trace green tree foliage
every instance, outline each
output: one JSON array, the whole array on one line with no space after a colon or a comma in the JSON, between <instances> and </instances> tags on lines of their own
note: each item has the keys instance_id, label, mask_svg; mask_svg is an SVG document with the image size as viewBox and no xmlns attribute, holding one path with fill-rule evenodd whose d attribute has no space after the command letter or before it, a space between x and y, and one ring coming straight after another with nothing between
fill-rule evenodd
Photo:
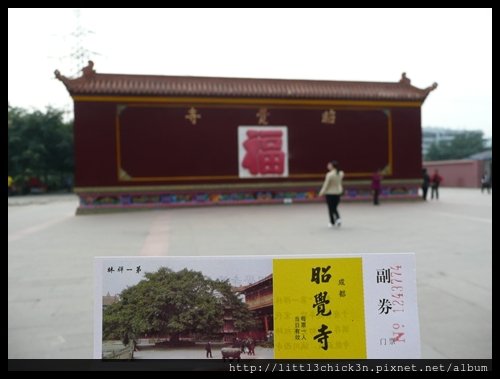
<instances>
[{"instance_id":1,"label":"green tree foliage","mask_svg":"<svg viewBox=\"0 0 500 379\"><path fill-rule=\"evenodd\" d=\"M37 111L30 112L20 108L8 105L8 165L9 175L14 177L17 184L31 177L36 177L53 187L64 186L64 179L73 174L73 132L72 123L63 122L63 111L51 108L47 108L45 112Z\"/></svg>"},{"instance_id":2,"label":"green tree foliage","mask_svg":"<svg viewBox=\"0 0 500 379\"><path fill-rule=\"evenodd\" d=\"M204 277L202 273L185 269L176 273L168 268L160 268L156 273L145 273L146 278L137 284L122 291L119 301L106 308L103 315L103 336L104 340L133 338L140 335L169 335L172 341L178 339L181 333L190 333L200 336L214 336L222 331L225 312L229 309L235 321L235 327L237 331L243 331L254 326L253 318L247 307L231 290L231 286L228 281L214 280Z\"/></svg>"},{"instance_id":3,"label":"green tree foliage","mask_svg":"<svg viewBox=\"0 0 500 379\"><path fill-rule=\"evenodd\" d=\"M435 161L433 160L442 160L461 159L466 158L471 155L485 150L485 143L482 131L472 131L468 132L464 132L456 135L452 141L442 141L438 143L433 143L430 147L425 160Z\"/></svg>"}]
</instances>

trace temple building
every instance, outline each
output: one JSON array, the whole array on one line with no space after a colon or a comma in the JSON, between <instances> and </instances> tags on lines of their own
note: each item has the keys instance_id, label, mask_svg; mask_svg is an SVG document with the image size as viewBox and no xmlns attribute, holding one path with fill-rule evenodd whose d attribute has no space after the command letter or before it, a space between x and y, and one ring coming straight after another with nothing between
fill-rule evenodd
<instances>
[{"instance_id":1,"label":"temple building","mask_svg":"<svg viewBox=\"0 0 500 379\"><path fill-rule=\"evenodd\" d=\"M75 190L80 199L78 213L117 209L134 209L202 205L308 202L318 200L317 193L325 176L327 161L337 160L346 174L344 200L364 200L370 198L370 179L373 172L383 168L384 179L381 198L418 198L422 165L421 142L421 106L436 84L424 89L414 87L404 73L398 82L363 82L192 77L109 74L96 73L90 61L80 78L71 79L56 71L56 76L66 87L74 102Z\"/></svg>"},{"instance_id":2,"label":"temple building","mask_svg":"<svg viewBox=\"0 0 500 379\"><path fill-rule=\"evenodd\" d=\"M103 310L105 309L109 306L119 301L120 299L119 295L110 295L109 291L106 295L102 296L102 304Z\"/></svg>"},{"instance_id":3,"label":"temple building","mask_svg":"<svg viewBox=\"0 0 500 379\"><path fill-rule=\"evenodd\" d=\"M245 333L240 333L239 337L250 337L256 340L267 340L274 331L273 306L273 280L272 273L264 278L254 283L238 288L235 292L244 295L245 301L249 309L253 314L256 321L256 327L255 329Z\"/></svg>"}]
</instances>

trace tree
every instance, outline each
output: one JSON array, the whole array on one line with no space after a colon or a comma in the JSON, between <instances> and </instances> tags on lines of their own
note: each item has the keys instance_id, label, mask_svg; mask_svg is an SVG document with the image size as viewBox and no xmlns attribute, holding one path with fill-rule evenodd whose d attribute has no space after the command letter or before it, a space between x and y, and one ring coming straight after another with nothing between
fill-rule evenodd
<instances>
[{"instance_id":1,"label":"tree","mask_svg":"<svg viewBox=\"0 0 500 379\"><path fill-rule=\"evenodd\" d=\"M466 132L456 135L454 139L450 142L450 153L451 159L462 159L474 154L485 150L485 143L482 131L473 131L469 132Z\"/></svg>"},{"instance_id":2,"label":"tree","mask_svg":"<svg viewBox=\"0 0 500 379\"><path fill-rule=\"evenodd\" d=\"M41 178L46 183L54 187L58 187L64 183L64 179L73 174L73 134L72 123L63 122L63 111L48 107L45 112L37 111L29 112L21 108L13 107L8 105L8 166L9 174L18 180L25 180L30 176Z\"/></svg>"},{"instance_id":3,"label":"tree","mask_svg":"<svg viewBox=\"0 0 500 379\"><path fill-rule=\"evenodd\" d=\"M231 290L231 286L228 281L214 280L204 277L202 273L185 269L178 272L163 267L154 273L145 273L146 278L136 285L123 290L120 296L120 301L111 305L104 310L103 321L103 339L115 339L147 334L153 335L158 334L164 335L168 334L173 341L177 340L182 333L192 333L200 335L214 335L221 332L223 325L224 309L231 308L237 320L236 327L240 330L245 330L253 326L253 319L247 307Z\"/></svg>"},{"instance_id":4,"label":"tree","mask_svg":"<svg viewBox=\"0 0 500 379\"><path fill-rule=\"evenodd\" d=\"M426 157L427 160L438 160L461 159L465 158L471 155L485 150L486 147L482 131L469 131L467 132L459 133L450 141L443 141L431 144Z\"/></svg>"}]
</instances>

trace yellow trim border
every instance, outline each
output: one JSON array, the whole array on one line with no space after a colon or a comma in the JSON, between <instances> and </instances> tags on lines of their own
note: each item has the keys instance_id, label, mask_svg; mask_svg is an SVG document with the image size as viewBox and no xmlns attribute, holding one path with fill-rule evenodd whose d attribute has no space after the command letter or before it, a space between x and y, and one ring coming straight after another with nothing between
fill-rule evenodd
<instances>
[{"instance_id":1,"label":"yellow trim border","mask_svg":"<svg viewBox=\"0 0 500 379\"><path fill-rule=\"evenodd\" d=\"M135 104L117 104L115 120L116 165L117 182L171 182L194 181L219 180L247 180L241 178L237 175L222 175L200 176L183 176L161 177L144 177L124 176L122 173L127 171L122 167L121 144L120 117L121 112L125 107L132 106L144 106L143 104L139 105ZM360 108L359 111L368 110L380 110L386 115L387 121L388 144L387 161L387 167L385 172L385 176L391 176L393 172L393 135L392 113L390 109L384 108ZM282 179L320 179L324 178L325 173L308 173L304 174L292 174ZM353 172L346 173L346 177L363 177L370 176L374 173L368 172ZM353 110L350 108L338 108L336 109L347 110Z\"/></svg>"},{"instance_id":2,"label":"yellow trim border","mask_svg":"<svg viewBox=\"0 0 500 379\"><path fill-rule=\"evenodd\" d=\"M264 98L235 98L213 97L172 97L130 96L88 96L76 95L72 97L75 102L105 102L132 103L191 104L195 105L200 104L236 104L241 105L245 104L250 105L293 105L316 106L347 106L384 108L385 107L421 107L424 101L388 101L366 100L332 100L310 99L286 99Z\"/></svg>"}]
</instances>

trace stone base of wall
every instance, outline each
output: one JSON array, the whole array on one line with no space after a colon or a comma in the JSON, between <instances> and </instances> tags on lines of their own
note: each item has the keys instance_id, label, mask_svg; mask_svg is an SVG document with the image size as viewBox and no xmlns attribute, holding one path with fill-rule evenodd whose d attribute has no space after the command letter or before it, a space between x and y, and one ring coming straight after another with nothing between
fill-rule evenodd
<instances>
[{"instance_id":1,"label":"stone base of wall","mask_svg":"<svg viewBox=\"0 0 500 379\"><path fill-rule=\"evenodd\" d=\"M266 188L221 187L215 188L159 188L155 190L151 188L104 188L100 190L95 188L79 188L75 190L81 200L76 214L94 213L104 211L118 211L201 206L259 204L283 204L317 202L324 202L323 198L318 196L318 191L322 183L312 186L289 186L280 184L275 187L266 184ZM419 184L413 183L393 181L383 186L380 196L381 201L419 198ZM346 183L342 201L372 201L372 193L368 182L361 182L354 183Z\"/></svg>"}]
</instances>

